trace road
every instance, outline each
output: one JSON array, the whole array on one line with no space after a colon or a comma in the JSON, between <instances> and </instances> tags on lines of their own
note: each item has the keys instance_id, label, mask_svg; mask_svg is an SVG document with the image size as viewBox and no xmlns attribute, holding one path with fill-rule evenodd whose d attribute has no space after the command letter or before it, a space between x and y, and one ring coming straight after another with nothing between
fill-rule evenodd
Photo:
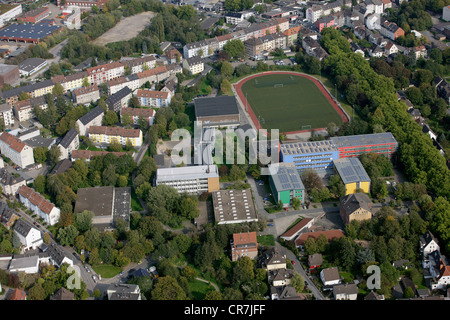
<instances>
[{"instance_id":1,"label":"road","mask_svg":"<svg viewBox=\"0 0 450 320\"><path fill-rule=\"evenodd\" d=\"M49 49L49 52L55 57L52 59L48 59L47 61L47 65L34 74L29 77L28 80L34 80L38 78L42 78L44 74L49 68L52 63L56 63L55 64L59 63L59 62L61 58L61 52L63 48L67 43L69 39L65 39L65 40L58 44L53 47L53 48Z\"/></svg>"}]
</instances>

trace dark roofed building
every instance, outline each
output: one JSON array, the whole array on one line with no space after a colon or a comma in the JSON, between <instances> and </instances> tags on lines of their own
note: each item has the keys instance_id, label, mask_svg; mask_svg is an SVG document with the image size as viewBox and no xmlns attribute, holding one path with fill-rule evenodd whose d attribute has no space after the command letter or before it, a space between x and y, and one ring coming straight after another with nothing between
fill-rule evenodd
<instances>
[{"instance_id":1,"label":"dark roofed building","mask_svg":"<svg viewBox=\"0 0 450 320\"><path fill-rule=\"evenodd\" d=\"M69 169L72 167L72 161L68 159L63 159L57 163L51 172L51 174L56 174L56 175L64 173Z\"/></svg>"},{"instance_id":2,"label":"dark roofed building","mask_svg":"<svg viewBox=\"0 0 450 320\"><path fill-rule=\"evenodd\" d=\"M196 121L199 121L203 127L235 127L239 126L240 120L240 115L235 96L217 96L219 97L205 98L199 98L194 100Z\"/></svg>"},{"instance_id":3,"label":"dark roofed building","mask_svg":"<svg viewBox=\"0 0 450 320\"><path fill-rule=\"evenodd\" d=\"M119 112L121 108L127 106L128 102L132 95L132 90L127 86L126 86L114 94L110 96L105 100L106 104L110 110L112 110L116 112Z\"/></svg>"},{"instance_id":4,"label":"dark roofed building","mask_svg":"<svg viewBox=\"0 0 450 320\"><path fill-rule=\"evenodd\" d=\"M75 300L75 298L74 294L70 291L63 287L50 297L50 300Z\"/></svg>"},{"instance_id":5,"label":"dark roofed building","mask_svg":"<svg viewBox=\"0 0 450 320\"><path fill-rule=\"evenodd\" d=\"M21 41L31 43L37 43L44 38L60 30L61 30L62 26L54 26L47 24L43 23L35 24L19 24L13 23L0 31L0 40L6 40Z\"/></svg>"},{"instance_id":6,"label":"dark roofed building","mask_svg":"<svg viewBox=\"0 0 450 320\"><path fill-rule=\"evenodd\" d=\"M341 198L340 203L340 215L344 223L347 224L354 220L361 221L366 220L370 220L372 217L372 202L366 193L356 193L354 194L350 194L346 196Z\"/></svg>"}]
</instances>

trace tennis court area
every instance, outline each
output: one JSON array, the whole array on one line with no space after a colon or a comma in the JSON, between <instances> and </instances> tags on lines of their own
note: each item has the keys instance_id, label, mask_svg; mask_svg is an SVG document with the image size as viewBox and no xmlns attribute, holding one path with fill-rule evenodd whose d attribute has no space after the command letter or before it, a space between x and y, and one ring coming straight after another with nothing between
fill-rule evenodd
<instances>
[{"instance_id":1,"label":"tennis court area","mask_svg":"<svg viewBox=\"0 0 450 320\"><path fill-rule=\"evenodd\" d=\"M339 114L334 101L317 80L314 81L302 75L293 73L275 73L271 74L261 74L243 80L240 84L235 87L248 112L253 113L262 128L267 129L278 129L282 132L292 132L322 128L327 127L328 123L333 122L340 126L343 122L343 116Z\"/></svg>"}]
</instances>

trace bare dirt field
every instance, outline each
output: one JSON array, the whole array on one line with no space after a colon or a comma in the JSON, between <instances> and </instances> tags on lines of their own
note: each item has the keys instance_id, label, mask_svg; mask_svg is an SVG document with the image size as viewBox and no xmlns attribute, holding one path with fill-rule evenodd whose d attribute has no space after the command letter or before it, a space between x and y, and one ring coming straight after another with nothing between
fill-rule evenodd
<instances>
[{"instance_id":1,"label":"bare dirt field","mask_svg":"<svg viewBox=\"0 0 450 320\"><path fill-rule=\"evenodd\" d=\"M132 16L126 18L117 23L116 26L106 32L101 36L93 41L94 44L99 45L105 45L109 43L128 40L135 37L144 29L146 25L150 23L151 19L155 16L155 12L145 12Z\"/></svg>"}]
</instances>

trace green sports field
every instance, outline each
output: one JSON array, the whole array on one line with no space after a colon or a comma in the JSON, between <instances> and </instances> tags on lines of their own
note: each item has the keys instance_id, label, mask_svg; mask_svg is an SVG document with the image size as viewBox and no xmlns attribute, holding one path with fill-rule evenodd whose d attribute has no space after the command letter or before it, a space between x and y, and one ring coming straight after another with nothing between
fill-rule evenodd
<instances>
[{"instance_id":1,"label":"green sports field","mask_svg":"<svg viewBox=\"0 0 450 320\"><path fill-rule=\"evenodd\" d=\"M325 128L330 122L334 122L339 126L343 122L340 116L314 82L301 76L289 74L272 74L270 75L265 75L250 79L242 84L241 91L246 98L250 107L255 114L262 127L266 129L278 129L282 132L290 132L308 129Z\"/></svg>"}]
</instances>

